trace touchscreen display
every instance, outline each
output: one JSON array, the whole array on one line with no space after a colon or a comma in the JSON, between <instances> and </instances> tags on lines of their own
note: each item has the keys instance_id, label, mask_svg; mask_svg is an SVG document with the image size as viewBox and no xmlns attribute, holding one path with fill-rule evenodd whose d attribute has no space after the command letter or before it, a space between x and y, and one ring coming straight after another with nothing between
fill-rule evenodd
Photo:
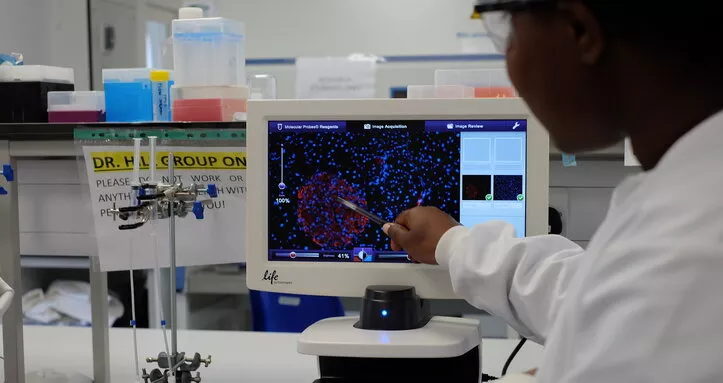
<instances>
[{"instance_id":1,"label":"touchscreen display","mask_svg":"<svg viewBox=\"0 0 723 383\"><path fill-rule=\"evenodd\" d=\"M388 239L377 224L341 204L336 197L344 198L389 221L405 210L417 206L435 206L445 211L464 225L469 226L491 220L504 220L515 226L518 236L525 236L526 135L527 120L450 120L376 121L355 120L351 121L269 121L269 157L268 256L270 261L321 262L411 262L405 253L392 251Z\"/></svg>"}]
</instances>

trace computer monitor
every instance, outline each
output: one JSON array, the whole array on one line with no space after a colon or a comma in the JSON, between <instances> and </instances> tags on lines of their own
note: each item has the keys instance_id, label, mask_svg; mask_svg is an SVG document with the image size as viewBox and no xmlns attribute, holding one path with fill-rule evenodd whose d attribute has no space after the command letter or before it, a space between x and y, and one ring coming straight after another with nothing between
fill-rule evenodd
<instances>
[{"instance_id":1,"label":"computer monitor","mask_svg":"<svg viewBox=\"0 0 723 383\"><path fill-rule=\"evenodd\" d=\"M549 153L548 136L520 99L379 99L375 100L287 100L250 102L248 108L247 153L249 161L246 227L247 284L250 289L275 292L352 297L362 296L368 285L413 285L421 297L431 299L455 298L448 272L441 267L412 263L404 252L394 252L379 226L341 205L335 197L345 198L390 221L403 211L416 206L437 206L468 226L491 220L504 220L515 226L518 236L547 234Z\"/></svg>"}]
</instances>

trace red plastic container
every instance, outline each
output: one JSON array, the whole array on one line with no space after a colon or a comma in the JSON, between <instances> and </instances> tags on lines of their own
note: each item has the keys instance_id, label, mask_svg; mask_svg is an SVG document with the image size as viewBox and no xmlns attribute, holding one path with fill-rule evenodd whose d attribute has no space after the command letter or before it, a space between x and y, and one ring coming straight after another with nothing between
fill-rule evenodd
<instances>
[{"instance_id":1,"label":"red plastic container","mask_svg":"<svg viewBox=\"0 0 723 383\"><path fill-rule=\"evenodd\" d=\"M172 121L187 122L225 122L245 120L249 95L249 89L245 86L211 86L185 87L174 85L171 90L172 106Z\"/></svg>"},{"instance_id":2,"label":"red plastic container","mask_svg":"<svg viewBox=\"0 0 723 383\"><path fill-rule=\"evenodd\" d=\"M172 106L172 116L174 121L195 122L225 122L238 120L237 116L239 113L246 114L247 100L243 99L229 99L211 98L209 99L190 99L174 100Z\"/></svg>"},{"instance_id":3,"label":"red plastic container","mask_svg":"<svg viewBox=\"0 0 723 383\"><path fill-rule=\"evenodd\" d=\"M475 98L512 98L517 97L515 89L511 87L475 87Z\"/></svg>"}]
</instances>

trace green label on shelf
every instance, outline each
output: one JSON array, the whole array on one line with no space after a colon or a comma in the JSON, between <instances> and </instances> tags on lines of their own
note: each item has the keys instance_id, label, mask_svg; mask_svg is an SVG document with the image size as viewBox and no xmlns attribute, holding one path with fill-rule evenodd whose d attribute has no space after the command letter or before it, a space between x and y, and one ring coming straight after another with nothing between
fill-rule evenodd
<instances>
[{"instance_id":1,"label":"green label on shelf","mask_svg":"<svg viewBox=\"0 0 723 383\"><path fill-rule=\"evenodd\" d=\"M130 140L134 138L144 138L154 136L162 140L166 139L173 140L215 141L222 140L246 141L246 129L163 129L153 128L145 129L141 127L136 129L126 128L77 128L74 132L74 140Z\"/></svg>"}]
</instances>

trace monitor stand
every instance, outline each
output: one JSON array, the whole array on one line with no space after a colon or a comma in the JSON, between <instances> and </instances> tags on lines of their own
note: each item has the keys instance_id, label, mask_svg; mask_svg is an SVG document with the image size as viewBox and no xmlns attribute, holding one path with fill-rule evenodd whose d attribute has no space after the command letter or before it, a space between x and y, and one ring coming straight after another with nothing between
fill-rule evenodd
<instances>
[{"instance_id":1,"label":"monitor stand","mask_svg":"<svg viewBox=\"0 0 723 383\"><path fill-rule=\"evenodd\" d=\"M319 361L320 378L314 383L385 382L411 382L420 383L435 382L476 383L480 381L480 329L478 320L447 317L430 317L428 305L417 296L414 287L402 286L371 286L366 289L360 317L346 317L325 319L310 326L300 336L298 342L298 353L317 356Z\"/></svg>"}]
</instances>

